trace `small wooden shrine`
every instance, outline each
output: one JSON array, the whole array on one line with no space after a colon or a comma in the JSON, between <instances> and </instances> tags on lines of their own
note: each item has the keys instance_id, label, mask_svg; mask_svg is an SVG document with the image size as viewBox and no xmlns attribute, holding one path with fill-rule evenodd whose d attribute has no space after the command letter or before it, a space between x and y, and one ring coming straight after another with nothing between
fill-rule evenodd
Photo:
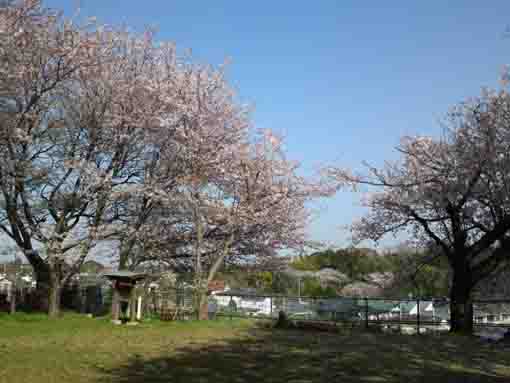
<instances>
[{"instance_id":1,"label":"small wooden shrine","mask_svg":"<svg viewBox=\"0 0 510 383\"><path fill-rule=\"evenodd\" d=\"M137 282L146 278L146 274L128 271L123 270L102 274L112 282L113 295L112 298L112 322L118 324L120 323L120 316L121 306L123 302L127 302L129 309L129 323L135 323L136 319L136 302L135 287Z\"/></svg>"}]
</instances>

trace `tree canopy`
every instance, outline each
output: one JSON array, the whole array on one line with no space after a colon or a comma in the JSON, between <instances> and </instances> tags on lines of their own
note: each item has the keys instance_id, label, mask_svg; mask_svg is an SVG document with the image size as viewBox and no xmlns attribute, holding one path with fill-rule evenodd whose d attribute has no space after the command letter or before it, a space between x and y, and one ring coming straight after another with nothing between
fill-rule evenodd
<instances>
[{"instance_id":1,"label":"tree canopy","mask_svg":"<svg viewBox=\"0 0 510 383\"><path fill-rule=\"evenodd\" d=\"M86 260L94 247L106 240L118 242L117 260L120 268L133 268L154 263L164 264L169 268L191 270L197 274L195 284L204 302L204 288L222 264L251 264L274 258L282 248L304 248L307 244L306 227L312 217L307 202L316 197L330 194L330 188L298 174L299 164L286 157L282 138L270 130L255 129L252 122L249 108L239 102L235 92L226 79L224 65L215 66L196 63L190 55L180 54L172 42L158 41L150 28L138 36L125 29L100 25L93 20L79 25L63 18L60 12L45 8L36 0L10 2L0 9L0 176L0 230L14 241L34 268L40 291L45 290L50 315L57 315L61 288Z\"/></svg>"},{"instance_id":2,"label":"tree canopy","mask_svg":"<svg viewBox=\"0 0 510 383\"><path fill-rule=\"evenodd\" d=\"M387 234L405 231L420 245L434 249L435 255L445 257L452 270L451 306L453 331L473 332L471 294L478 283L494 274L507 263L510 246L510 154L510 94L505 90L497 91L485 90L480 97L471 99L451 109L444 121L444 131L441 138L423 137L404 137L397 149L401 155L401 160L387 163L383 168L368 166L367 174L354 174L339 168L328 168L331 178L369 188L369 196L363 201L369 209L369 214L351 226L356 240L370 239L376 241Z\"/></svg>"}]
</instances>

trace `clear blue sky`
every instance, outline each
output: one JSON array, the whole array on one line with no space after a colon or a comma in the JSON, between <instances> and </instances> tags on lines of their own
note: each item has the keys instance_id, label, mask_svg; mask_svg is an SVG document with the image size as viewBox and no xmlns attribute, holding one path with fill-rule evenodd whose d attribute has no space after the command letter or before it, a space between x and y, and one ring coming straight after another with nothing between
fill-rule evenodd
<instances>
[{"instance_id":1,"label":"clear blue sky","mask_svg":"<svg viewBox=\"0 0 510 383\"><path fill-rule=\"evenodd\" d=\"M481 86L496 86L501 65L510 62L510 38L503 38L504 31L510 23L510 1L487 2L470 0L444 1L352 1L342 0L293 1L287 0L260 1L148 0L144 1L82 0L79 5L83 16L97 16L100 22L110 24L124 23L141 32L146 24L159 26L159 39L175 41L180 48L190 48L198 60L220 65L226 56L232 58L229 74L232 82L238 89L242 99L255 105L254 121L257 126L274 129L287 135L289 157L300 160L308 172L315 164L335 161L346 166L358 167L363 159L379 165L386 158L396 158L392 150L403 134L438 134L437 120L451 105L478 94ZM321 203L322 213L311 229L313 238L344 245L348 234L337 229L361 213L357 196L349 193L340 193L333 200ZM53 0L44 2L47 6L63 9L69 15L77 3L73 1Z\"/></svg>"}]
</instances>

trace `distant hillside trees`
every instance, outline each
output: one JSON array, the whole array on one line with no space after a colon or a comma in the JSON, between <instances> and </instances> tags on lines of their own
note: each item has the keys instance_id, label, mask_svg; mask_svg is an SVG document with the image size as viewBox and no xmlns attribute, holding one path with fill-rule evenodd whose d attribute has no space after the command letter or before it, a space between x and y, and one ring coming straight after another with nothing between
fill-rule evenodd
<instances>
[{"instance_id":1,"label":"distant hillside trees","mask_svg":"<svg viewBox=\"0 0 510 383\"><path fill-rule=\"evenodd\" d=\"M331 268L345 275L348 280L335 283L331 282L326 286L337 295L373 295L393 297L406 297L410 294L423 297L438 296L444 296L448 295L449 271L449 264L437 258L432 263L424 265L420 261L427 256L426 252L417 253L413 251L402 249L380 254L373 249L361 248L347 248L349 249L328 250L298 257L291 264L292 268L302 271L312 271L316 272L322 269Z\"/></svg>"}]
</instances>

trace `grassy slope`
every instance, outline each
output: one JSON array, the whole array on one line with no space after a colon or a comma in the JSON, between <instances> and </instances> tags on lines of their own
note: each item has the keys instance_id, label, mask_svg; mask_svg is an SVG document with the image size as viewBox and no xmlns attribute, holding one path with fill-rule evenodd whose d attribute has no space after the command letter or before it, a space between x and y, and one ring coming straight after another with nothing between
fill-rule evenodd
<instances>
[{"instance_id":1,"label":"grassy slope","mask_svg":"<svg viewBox=\"0 0 510 383\"><path fill-rule=\"evenodd\" d=\"M58 382L188 382L320 382L327 381L350 382L418 382L422 381L443 382L510 382L510 353L474 340L447 336L440 338L359 333L339 335L320 333L256 329L247 321L234 321L171 323L150 322L136 327L114 326L105 320L91 319L72 315L60 320L51 321L42 316L18 315L14 317L0 316L0 382L16 383L21 382L43 383Z\"/></svg>"}]
</instances>

